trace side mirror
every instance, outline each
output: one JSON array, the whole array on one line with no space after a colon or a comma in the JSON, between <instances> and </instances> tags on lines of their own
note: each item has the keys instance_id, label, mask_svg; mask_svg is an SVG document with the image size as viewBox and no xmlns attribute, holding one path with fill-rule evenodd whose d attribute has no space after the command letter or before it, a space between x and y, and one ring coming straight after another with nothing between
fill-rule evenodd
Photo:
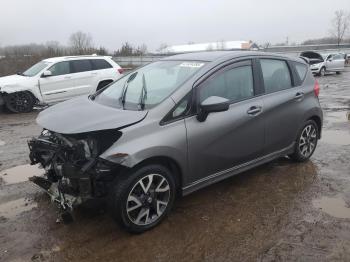
<instances>
[{"instance_id":1,"label":"side mirror","mask_svg":"<svg viewBox=\"0 0 350 262\"><path fill-rule=\"evenodd\" d=\"M199 107L200 111L198 115L197 116L197 120L201 122L205 121L209 113L227 111L229 108L229 101L228 99L216 96L210 96L201 103Z\"/></svg>"},{"instance_id":2,"label":"side mirror","mask_svg":"<svg viewBox=\"0 0 350 262\"><path fill-rule=\"evenodd\" d=\"M52 72L48 70L47 70L42 73L42 77L48 77L52 76Z\"/></svg>"}]
</instances>

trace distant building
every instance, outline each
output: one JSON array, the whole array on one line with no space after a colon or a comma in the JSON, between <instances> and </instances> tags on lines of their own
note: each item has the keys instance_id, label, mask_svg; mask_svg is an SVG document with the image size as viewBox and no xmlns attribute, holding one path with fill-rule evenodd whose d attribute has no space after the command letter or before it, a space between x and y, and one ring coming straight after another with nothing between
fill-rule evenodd
<instances>
[{"instance_id":1,"label":"distant building","mask_svg":"<svg viewBox=\"0 0 350 262\"><path fill-rule=\"evenodd\" d=\"M170 53L178 53L195 52L202 51L225 50L257 50L259 49L257 44L256 44L251 41L219 41L219 42L197 43L190 44L178 45L169 46L159 51L159 53L165 54Z\"/></svg>"}]
</instances>

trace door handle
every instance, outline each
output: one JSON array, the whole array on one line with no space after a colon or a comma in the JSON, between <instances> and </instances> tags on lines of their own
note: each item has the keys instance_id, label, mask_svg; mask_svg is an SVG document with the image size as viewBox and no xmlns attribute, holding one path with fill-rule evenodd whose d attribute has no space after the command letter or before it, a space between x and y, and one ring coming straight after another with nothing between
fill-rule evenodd
<instances>
[{"instance_id":1,"label":"door handle","mask_svg":"<svg viewBox=\"0 0 350 262\"><path fill-rule=\"evenodd\" d=\"M65 76L64 79L71 79L71 76Z\"/></svg>"},{"instance_id":2,"label":"door handle","mask_svg":"<svg viewBox=\"0 0 350 262\"><path fill-rule=\"evenodd\" d=\"M262 111L262 107L260 106L253 106L249 108L247 112L247 114L254 116L258 114Z\"/></svg>"},{"instance_id":3,"label":"door handle","mask_svg":"<svg viewBox=\"0 0 350 262\"><path fill-rule=\"evenodd\" d=\"M297 92L295 96L295 99L298 100L303 98L304 97L304 93L302 92Z\"/></svg>"},{"instance_id":4,"label":"door handle","mask_svg":"<svg viewBox=\"0 0 350 262\"><path fill-rule=\"evenodd\" d=\"M97 75L97 72L93 72L93 73L90 74L92 75Z\"/></svg>"}]
</instances>

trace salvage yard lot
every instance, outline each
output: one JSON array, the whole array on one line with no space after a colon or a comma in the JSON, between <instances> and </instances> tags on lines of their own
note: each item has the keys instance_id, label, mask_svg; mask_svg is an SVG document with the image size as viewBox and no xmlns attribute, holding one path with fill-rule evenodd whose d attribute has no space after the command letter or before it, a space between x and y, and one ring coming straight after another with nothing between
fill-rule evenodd
<instances>
[{"instance_id":1,"label":"salvage yard lot","mask_svg":"<svg viewBox=\"0 0 350 262\"><path fill-rule=\"evenodd\" d=\"M161 225L152 230L141 235L130 235L119 228L102 207L96 211L85 207L77 210L74 224L66 225L56 223L57 211L46 195L29 182L16 183L36 170L23 166L29 162L26 141L39 133L41 129L35 122L38 111L27 114L10 114L0 113L0 261L181 261L335 261L350 261L350 123L349 119L350 105L350 71L347 67L347 71L340 75L331 74L318 79L321 87L320 99L324 114L324 125L322 138L311 161L301 164L294 163L288 159L283 159L270 163L221 182L178 200L172 213ZM14 176L11 184L7 183L9 176ZM16 170L8 170L19 165Z\"/></svg>"}]
</instances>

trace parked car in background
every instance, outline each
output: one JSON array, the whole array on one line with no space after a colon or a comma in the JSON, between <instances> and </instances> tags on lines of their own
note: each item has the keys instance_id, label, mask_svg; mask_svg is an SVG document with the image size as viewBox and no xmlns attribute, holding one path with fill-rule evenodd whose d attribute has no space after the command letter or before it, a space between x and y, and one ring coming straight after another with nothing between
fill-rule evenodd
<instances>
[{"instance_id":1,"label":"parked car in background","mask_svg":"<svg viewBox=\"0 0 350 262\"><path fill-rule=\"evenodd\" d=\"M345 63L344 54L339 53L323 54L313 51L305 51L300 54L301 57L305 57L309 60L310 68L313 74L323 76L327 73L332 72L339 74L344 70Z\"/></svg>"},{"instance_id":2,"label":"parked car in background","mask_svg":"<svg viewBox=\"0 0 350 262\"><path fill-rule=\"evenodd\" d=\"M48 191L54 201L58 202L64 211L70 211L77 205L90 199L106 200L114 217L128 231L140 233L159 224L171 209L177 195L185 195L231 176L286 155L298 162L307 161L313 153L321 136L322 112L318 98L319 86L304 60L279 55L248 51L244 52L213 51L183 54L165 58L147 65L129 73L104 89L90 96L83 96L53 106L39 113L37 123L44 128L40 136L29 141L31 164L40 163L46 170L46 177L32 177L32 181Z\"/></svg>"},{"instance_id":3,"label":"parked car in background","mask_svg":"<svg viewBox=\"0 0 350 262\"><path fill-rule=\"evenodd\" d=\"M346 54L345 57L345 64L348 65L350 64L350 54Z\"/></svg>"},{"instance_id":4,"label":"parked car in background","mask_svg":"<svg viewBox=\"0 0 350 262\"><path fill-rule=\"evenodd\" d=\"M37 63L24 72L16 75L6 76L0 78L0 105L4 103L9 111L16 112L30 112L35 105L42 105L55 103L85 94L90 94L116 80L122 75L123 69L108 56L100 56L92 55L90 56L77 56L49 58Z\"/></svg>"}]
</instances>

